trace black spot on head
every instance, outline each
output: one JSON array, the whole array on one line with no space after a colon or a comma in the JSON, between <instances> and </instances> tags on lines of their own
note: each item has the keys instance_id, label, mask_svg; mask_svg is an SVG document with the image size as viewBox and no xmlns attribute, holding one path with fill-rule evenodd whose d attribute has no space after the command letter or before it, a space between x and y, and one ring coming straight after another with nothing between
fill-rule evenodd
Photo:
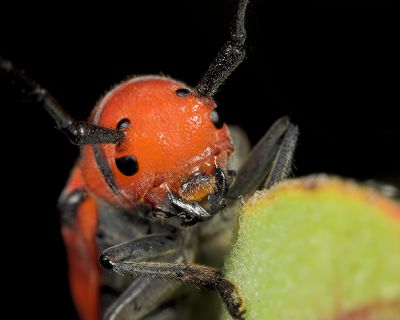
<instances>
[{"instance_id":1,"label":"black spot on head","mask_svg":"<svg viewBox=\"0 0 400 320\"><path fill-rule=\"evenodd\" d=\"M121 157L116 159L116 165L120 172L125 175L127 176L131 176L135 174L138 170L138 164L137 160L134 156L130 155L128 156Z\"/></svg>"},{"instance_id":2,"label":"black spot on head","mask_svg":"<svg viewBox=\"0 0 400 320\"><path fill-rule=\"evenodd\" d=\"M219 115L216 110L212 110L210 114L210 118L212 122L217 129L219 129L223 127L224 123Z\"/></svg>"},{"instance_id":3,"label":"black spot on head","mask_svg":"<svg viewBox=\"0 0 400 320\"><path fill-rule=\"evenodd\" d=\"M181 89L176 90L176 94L178 97L182 97L186 96L190 94L190 91L189 90L184 88L179 88Z\"/></svg>"},{"instance_id":4,"label":"black spot on head","mask_svg":"<svg viewBox=\"0 0 400 320\"><path fill-rule=\"evenodd\" d=\"M117 125L117 129L120 130L127 128L131 123L129 119L125 118L123 118L123 119L119 121Z\"/></svg>"}]
</instances>

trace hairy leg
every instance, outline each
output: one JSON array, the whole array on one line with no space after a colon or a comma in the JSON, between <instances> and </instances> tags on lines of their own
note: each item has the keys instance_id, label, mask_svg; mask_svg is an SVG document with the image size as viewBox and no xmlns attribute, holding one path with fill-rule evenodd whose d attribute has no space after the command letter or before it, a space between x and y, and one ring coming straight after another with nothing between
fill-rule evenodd
<instances>
[{"instance_id":1,"label":"hairy leg","mask_svg":"<svg viewBox=\"0 0 400 320\"><path fill-rule=\"evenodd\" d=\"M219 271L213 268L205 266L187 263L180 254L183 243L179 235L174 236L168 235L154 235L115 246L104 251L100 258L101 265L123 275L129 275L139 278L135 281L144 281L147 292L151 292L150 296L158 290L164 290L164 286L160 289L159 284L170 285L170 282L161 282L158 280L172 280L200 287L217 291L232 317L236 319L242 319L242 314L244 313L242 300L235 285L223 277ZM133 295L137 297L129 302L130 306L138 305L140 299L141 309L149 308L150 303L147 302L146 295ZM116 310L121 309L127 300L124 298L115 305L110 308L111 312L107 311L105 319L115 319ZM133 292L126 295L130 298L137 288L129 290ZM157 286L152 287L153 280L157 282ZM156 304L152 300L151 305ZM172 258L177 256L178 253L178 258ZM161 300L160 296L157 301Z\"/></svg>"}]
</instances>

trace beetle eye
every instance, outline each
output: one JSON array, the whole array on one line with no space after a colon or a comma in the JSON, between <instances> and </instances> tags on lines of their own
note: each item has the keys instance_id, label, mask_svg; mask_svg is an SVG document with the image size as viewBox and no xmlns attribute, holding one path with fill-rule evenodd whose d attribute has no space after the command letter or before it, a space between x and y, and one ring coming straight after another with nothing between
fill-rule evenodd
<instances>
[{"instance_id":1,"label":"beetle eye","mask_svg":"<svg viewBox=\"0 0 400 320\"><path fill-rule=\"evenodd\" d=\"M131 123L129 119L125 118L123 118L123 119L119 121L117 125L117 129L120 130L127 128Z\"/></svg>"},{"instance_id":2,"label":"beetle eye","mask_svg":"<svg viewBox=\"0 0 400 320\"><path fill-rule=\"evenodd\" d=\"M126 176L131 176L135 174L138 170L138 162L136 158L134 156L130 155L131 156L127 156L121 157L116 159L116 165L120 172Z\"/></svg>"},{"instance_id":3,"label":"beetle eye","mask_svg":"<svg viewBox=\"0 0 400 320\"><path fill-rule=\"evenodd\" d=\"M190 94L190 91L189 90L184 88L179 88L181 89L176 90L176 94L178 97L182 97L186 96Z\"/></svg>"},{"instance_id":4,"label":"beetle eye","mask_svg":"<svg viewBox=\"0 0 400 320\"><path fill-rule=\"evenodd\" d=\"M216 110L212 110L210 114L210 118L214 126L218 129L222 128L224 123L219 115Z\"/></svg>"}]
</instances>

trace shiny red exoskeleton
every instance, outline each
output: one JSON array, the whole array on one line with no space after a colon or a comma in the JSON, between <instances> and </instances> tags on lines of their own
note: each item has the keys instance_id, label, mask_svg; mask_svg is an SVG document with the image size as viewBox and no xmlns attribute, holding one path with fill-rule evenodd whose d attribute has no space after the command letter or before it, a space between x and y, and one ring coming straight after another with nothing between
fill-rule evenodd
<instances>
[{"instance_id":1,"label":"shiny red exoskeleton","mask_svg":"<svg viewBox=\"0 0 400 320\"><path fill-rule=\"evenodd\" d=\"M276 121L250 153L245 134L237 128L227 126L219 118L213 96L220 86L244 58L246 33L244 23L248 0L237 0L237 10L229 39L194 89L171 78L156 76L134 77L118 85L103 97L93 110L88 121L75 121L48 92L0 56L0 70L15 79L31 96L35 96L52 117L58 128L67 134L71 142L80 146L81 153L59 201L63 236L68 255L70 285L73 299L80 318L85 320L112 319L181 319L185 305L180 302L179 285L183 283L216 291L233 319L244 319L244 303L238 288L219 272L236 223L241 200L260 188L269 188L289 174L298 133L297 129L286 117Z\"/></svg>"}]
</instances>

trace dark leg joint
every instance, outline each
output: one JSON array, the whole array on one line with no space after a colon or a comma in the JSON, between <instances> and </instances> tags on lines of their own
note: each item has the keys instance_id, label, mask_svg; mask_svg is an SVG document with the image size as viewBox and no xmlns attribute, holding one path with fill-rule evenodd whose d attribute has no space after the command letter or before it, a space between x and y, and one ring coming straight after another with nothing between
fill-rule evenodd
<instances>
[{"instance_id":1,"label":"dark leg joint","mask_svg":"<svg viewBox=\"0 0 400 320\"><path fill-rule=\"evenodd\" d=\"M106 269L111 270L113 269L114 264L108 257L103 254L99 256L99 262L102 267Z\"/></svg>"}]
</instances>

